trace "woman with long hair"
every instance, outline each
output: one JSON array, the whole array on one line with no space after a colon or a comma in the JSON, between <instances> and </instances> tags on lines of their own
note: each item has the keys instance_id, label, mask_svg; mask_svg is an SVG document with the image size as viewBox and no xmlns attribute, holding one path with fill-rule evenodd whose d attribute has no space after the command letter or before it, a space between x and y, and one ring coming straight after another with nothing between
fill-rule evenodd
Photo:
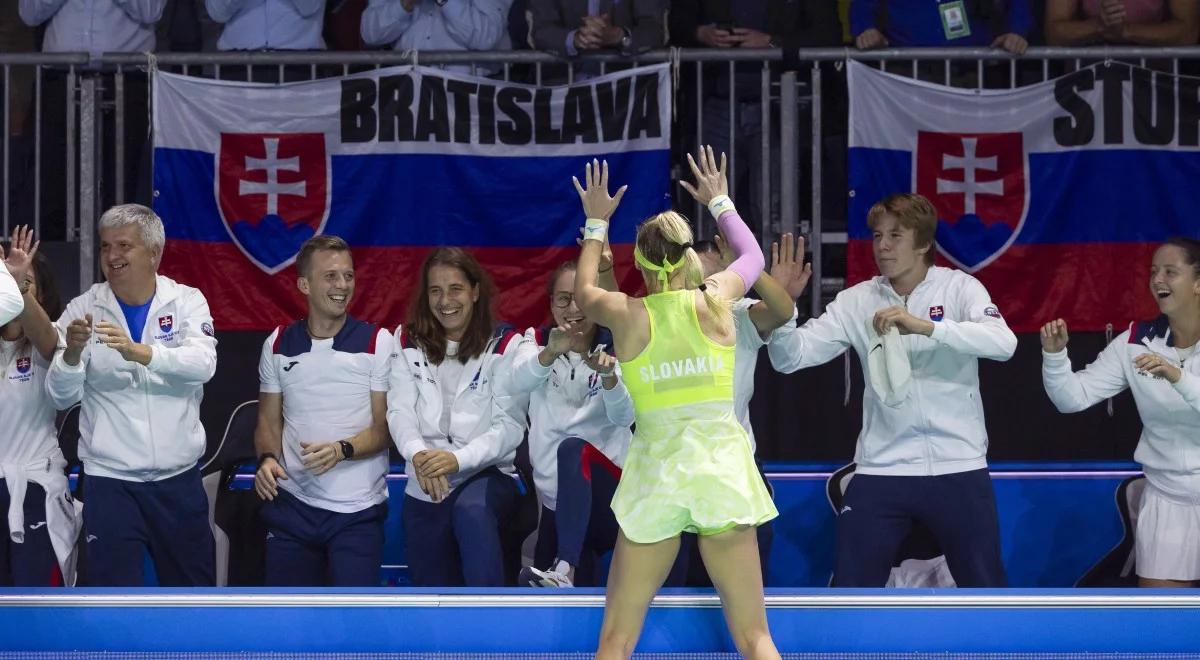
<instances>
[{"instance_id":1,"label":"woman with long hair","mask_svg":"<svg viewBox=\"0 0 1200 660\"><path fill-rule=\"evenodd\" d=\"M597 658L629 657L636 645L649 604L666 577L678 553L681 532L696 532L703 561L722 599L726 619L739 652L749 658L779 658L768 630L755 528L778 514L755 466L746 431L735 417L733 384L735 333L730 304L743 296L764 269L764 258L756 240L728 199L724 155L719 167L710 147L705 149L698 163L688 155L696 185L680 182L697 200L707 205L735 258L727 267L705 279L686 219L674 212L659 213L638 226L634 257L649 294L643 298L605 291L596 285L600 253L612 215L626 187L609 197L607 164L592 163L588 168L586 188L575 181L586 214L585 239L576 275L576 297L584 314L612 330L615 347L635 407L636 429L612 505L620 530L609 577L605 614Z\"/></svg>"},{"instance_id":2,"label":"woman with long hair","mask_svg":"<svg viewBox=\"0 0 1200 660\"><path fill-rule=\"evenodd\" d=\"M406 463L407 484L403 520L410 574L415 586L502 586L506 583L502 531L517 509L520 493L512 475L516 450L524 435L526 397L509 393L511 365L520 335L494 322L491 306L494 293L491 279L471 254L459 248L436 248L425 260L406 322L394 331L399 355L393 361L388 399L388 423L393 440Z\"/></svg>"},{"instance_id":3,"label":"woman with long hair","mask_svg":"<svg viewBox=\"0 0 1200 660\"><path fill-rule=\"evenodd\" d=\"M1066 348L1069 339L1066 321L1058 318L1042 326L1043 383L1049 397L1060 413L1078 412L1130 388L1144 428L1133 457L1141 464L1148 483L1137 516L1135 535L1136 574L1142 587L1186 587L1200 584L1200 357L1196 353L1200 335L1200 241L1186 238L1172 238L1156 249L1150 269L1149 288L1161 313L1155 320L1130 324L1129 329L1114 339L1086 369L1073 372Z\"/></svg>"},{"instance_id":4,"label":"woman with long hair","mask_svg":"<svg viewBox=\"0 0 1200 660\"><path fill-rule=\"evenodd\" d=\"M18 283L25 302L20 316L0 327L0 416L7 430L4 441L0 443L0 509L7 513L0 521L4 533L0 543L0 584L12 586L45 586L74 583L74 542L80 528L65 474L66 461L58 445L54 404L45 389L45 378L56 349L58 336L49 318L60 314L62 307L49 263L38 251L29 227L18 227L14 233L6 259L23 275ZM0 261L6 256L0 248Z\"/></svg>"}]
</instances>

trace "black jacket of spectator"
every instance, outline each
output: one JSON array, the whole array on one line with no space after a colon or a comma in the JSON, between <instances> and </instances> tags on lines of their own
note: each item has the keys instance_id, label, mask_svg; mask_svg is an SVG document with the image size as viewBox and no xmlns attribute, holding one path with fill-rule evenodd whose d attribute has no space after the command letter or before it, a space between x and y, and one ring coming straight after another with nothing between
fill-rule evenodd
<instances>
[{"instance_id":1,"label":"black jacket of spectator","mask_svg":"<svg viewBox=\"0 0 1200 660\"><path fill-rule=\"evenodd\" d=\"M600 13L609 13L611 24L628 30L632 42L626 52L638 52L662 47L665 41L664 20L668 0L623 0L617 3L610 0L600 0ZM588 0L529 0L528 6L531 19L531 34L534 48L567 55L567 36L574 30L580 27L584 16L588 15Z\"/></svg>"},{"instance_id":2,"label":"black jacket of spectator","mask_svg":"<svg viewBox=\"0 0 1200 660\"><path fill-rule=\"evenodd\" d=\"M685 47L705 47L696 40L696 31L701 25L734 23L733 3L765 2L767 25L740 25L767 32L772 35L779 46L786 50L807 47L836 47L842 45L842 29L835 0L672 0L669 25L672 44Z\"/></svg>"}]
</instances>

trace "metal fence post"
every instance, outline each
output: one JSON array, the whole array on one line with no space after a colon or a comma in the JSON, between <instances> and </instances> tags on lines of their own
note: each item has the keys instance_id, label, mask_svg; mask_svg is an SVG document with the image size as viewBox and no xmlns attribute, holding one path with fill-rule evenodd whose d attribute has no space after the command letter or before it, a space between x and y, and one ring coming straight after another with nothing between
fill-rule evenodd
<instances>
[{"instance_id":1,"label":"metal fence post","mask_svg":"<svg viewBox=\"0 0 1200 660\"><path fill-rule=\"evenodd\" d=\"M786 71L781 75L780 88L780 176L779 182L780 204L780 231L796 233L798 214L798 147L797 76L795 71Z\"/></svg>"},{"instance_id":2,"label":"metal fence post","mask_svg":"<svg viewBox=\"0 0 1200 660\"><path fill-rule=\"evenodd\" d=\"M822 83L821 61L813 61L811 77L811 115L812 119L811 134L812 143L811 164L811 180L812 210L810 239L812 254L812 277L810 283L812 288L811 303L812 307L811 312L812 317L820 316L823 306L823 278L822 249L824 240L822 216L823 212L822 203L823 178L822 161Z\"/></svg>"},{"instance_id":3,"label":"metal fence post","mask_svg":"<svg viewBox=\"0 0 1200 660\"><path fill-rule=\"evenodd\" d=\"M97 77L93 74L86 74L80 79L79 180L79 217L80 291L86 291L95 281L94 229L96 220L99 165L97 117L100 110L97 95ZM68 144L68 150L72 149L74 145Z\"/></svg>"}]
</instances>

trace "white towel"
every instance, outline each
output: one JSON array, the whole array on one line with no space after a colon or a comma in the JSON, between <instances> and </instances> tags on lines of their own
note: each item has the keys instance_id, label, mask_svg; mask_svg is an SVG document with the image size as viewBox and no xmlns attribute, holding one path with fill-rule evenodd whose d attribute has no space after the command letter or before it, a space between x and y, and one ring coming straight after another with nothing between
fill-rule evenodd
<instances>
[{"instance_id":1,"label":"white towel","mask_svg":"<svg viewBox=\"0 0 1200 660\"><path fill-rule=\"evenodd\" d=\"M885 404L891 407L898 407L907 399L911 380L911 367L908 355L898 330L895 326L881 336L874 330L873 319L868 318L866 322L869 342L868 355L866 359L870 385Z\"/></svg>"}]
</instances>

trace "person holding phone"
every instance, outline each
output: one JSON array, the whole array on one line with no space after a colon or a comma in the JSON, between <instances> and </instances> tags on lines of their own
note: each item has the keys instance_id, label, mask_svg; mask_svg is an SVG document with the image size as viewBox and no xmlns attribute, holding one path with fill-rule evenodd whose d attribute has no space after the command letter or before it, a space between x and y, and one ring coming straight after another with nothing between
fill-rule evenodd
<instances>
[{"instance_id":1,"label":"person holding phone","mask_svg":"<svg viewBox=\"0 0 1200 660\"><path fill-rule=\"evenodd\" d=\"M836 3L828 0L673 0L669 20L672 45L689 48L736 49L782 49L786 55L804 47L836 47L840 45L842 30ZM736 64L732 77L728 64L702 66L703 88L701 132L702 142L711 145L716 152L730 155L730 187L745 201L746 217L753 229L763 230L777 214L779 198L774 191L765 208L759 194L762 179L778 180L778 138L769 139L771 169L763 168L763 103L770 105L772 112L778 112L778 102L764 96L762 90L762 61L747 61ZM801 86L796 108L802 125L807 125L812 96L806 87L808 79L807 69L801 68L798 82ZM803 154L811 137L801 130L799 148ZM771 63L772 79L777 79L781 64ZM801 190L807 189L805 183L797 182Z\"/></svg>"}]
</instances>

